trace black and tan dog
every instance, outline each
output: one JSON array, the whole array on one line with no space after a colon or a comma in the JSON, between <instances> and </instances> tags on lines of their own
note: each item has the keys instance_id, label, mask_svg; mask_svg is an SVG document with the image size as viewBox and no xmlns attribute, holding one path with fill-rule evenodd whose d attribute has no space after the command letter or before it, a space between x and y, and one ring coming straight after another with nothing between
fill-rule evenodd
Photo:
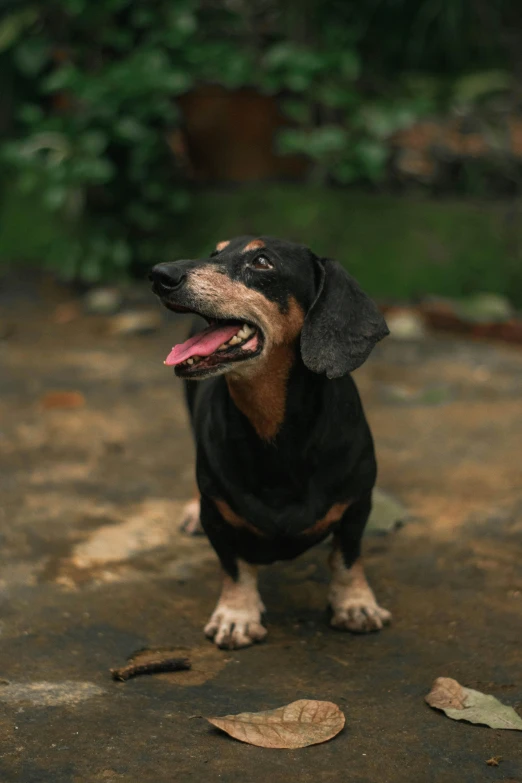
<instances>
[{"instance_id":1,"label":"black and tan dog","mask_svg":"<svg viewBox=\"0 0 522 783\"><path fill-rule=\"evenodd\" d=\"M223 589L205 632L219 647L238 648L263 640L267 633L261 622L264 608L257 586L256 565L293 558L333 533L332 578L329 596L334 627L355 632L375 631L391 620L389 612L378 605L364 574L360 558L361 540L371 508L371 497L376 477L376 465L372 438L351 372L361 365L388 329L376 306L336 261L318 257L306 247L269 237L241 237L219 243L210 258L158 264L152 271L153 290L171 311L196 313L207 321L208 326L173 348L165 363L175 367L176 375L186 380L186 395L196 442L201 523L224 569Z\"/></svg>"}]
</instances>

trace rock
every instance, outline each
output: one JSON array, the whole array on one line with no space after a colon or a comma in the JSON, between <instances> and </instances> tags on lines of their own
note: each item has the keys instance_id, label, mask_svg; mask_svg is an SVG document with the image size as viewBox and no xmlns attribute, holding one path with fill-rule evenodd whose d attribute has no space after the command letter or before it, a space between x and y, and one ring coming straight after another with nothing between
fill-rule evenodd
<instances>
[{"instance_id":1,"label":"rock","mask_svg":"<svg viewBox=\"0 0 522 783\"><path fill-rule=\"evenodd\" d=\"M104 690L94 683L86 681L67 681L59 682L39 681L37 682L28 682L10 683L0 686L0 701L10 704L27 704L37 707L52 707L75 706L86 700L103 694Z\"/></svg>"},{"instance_id":2,"label":"rock","mask_svg":"<svg viewBox=\"0 0 522 783\"><path fill-rule=\"evenodd\" d=\"M109 332L114 335L124 336L148 334L158 330L162 324L162 319L159 311L129 311L115 316L111 320L109 327Z\"/></svg>"},{"instance_id":3,"label":"rock","mask_svg":"<svg viewBox=\"0 0 522 783\"><path fill-rule=\"evenodd\" d=\"M366 529L366 533L372 535L383 535L399 527L409 517L408 513L402 504L389 494L378 488L375 488L373 494L373 508Z\"/></svg>"},{"instance_id":4,"label":"rock","mask_svg":"<svg viewBox=\"0 0 522 783\"><path fill-rule=\"evenodd\" d=\"M442 384L424 387L419 393L415 402L420 405L441 405L449 402L455 397L450 386Z\"/></svg>"},{"instance_id":5,"label":"rock","mask_svg":"<svg viewBox=\"0 0 522 783\"><path fill-rule=\"evenodd\" d=\"M455 301L454 306L455 313L463 320L470 323L501 323L506 321L513 317L515 313L511 304L507 298L501 295L492 293L479 293L467 298Z\"/></svg>"},{"instance_id":6,"label":"rock","mask_svg":"<svg viewBox=\"0 0 522 783\"><path fill-rule=\"evenodd\" d=\"M106 287L101 287L90 290L84 297L84 305L87 312L96 315L110 315L116 313L121 308L123 301L123 296L120 290L116 288Z\"/></svg>"},{"instance_id":7,"label":"rock","mask_svg":"<svg viewBox=\"0 0 522 783\"><path fill-rule=\"evenodd\" d=\"M420 314L412 310L399 309L389 311L386 315L386 321L392 338L396 340L418 340L423 338L426 332L424 320Z\"/></svg>"},{"instance_id":8,"label":"rock","mask_svg":"<svg viewBox=\"0 0 522 783\"><path fill-rule=\"evenodd\" d=\"M410 404L414 403L416 399L417 391L407 386L396 384L384 384L380 386L381 397L386 403L401 404Z\"/></svg>"}]
</instances>

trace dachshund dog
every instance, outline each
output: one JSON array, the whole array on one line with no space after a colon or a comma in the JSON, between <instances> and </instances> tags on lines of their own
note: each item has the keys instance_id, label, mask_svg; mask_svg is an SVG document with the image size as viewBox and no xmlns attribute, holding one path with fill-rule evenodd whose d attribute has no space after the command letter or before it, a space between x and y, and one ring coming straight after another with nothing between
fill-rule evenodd
<instances>
[{"instance_id":1,"label":"dachshund dog","mask_svg":"<svg viewBox=\"0 0 522 783\"><path fill-rule=\"evenodd\" d=\"M337 261L319 257L304 246L266 236L245 236L220 242L209 258L156 264L151 273L153 291L171 311L194 314L200 317L188 340L174 347L165 362L183 380L197 452L196 474L200 500L190 504L219 559L224 573L221 595L204 633L220 647L229 649L245 647L264 639L267 633L261 621L264 608L257 586L256 565L291 559L333 534L332 577L329 593L333 627L354 632L377 631L392 619L388 611L380 607L367 581L360 556L361 540L371 507L376 468L373 440L351 372L365 361L375 344L389 333L379 309Z\"/></svg>"}]
</instances>

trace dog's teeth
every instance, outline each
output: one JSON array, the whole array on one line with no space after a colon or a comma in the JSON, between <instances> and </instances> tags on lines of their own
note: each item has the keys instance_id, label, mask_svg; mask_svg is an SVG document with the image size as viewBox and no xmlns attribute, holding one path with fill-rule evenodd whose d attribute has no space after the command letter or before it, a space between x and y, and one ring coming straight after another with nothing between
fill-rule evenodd
<instances>
[{"instance_id":1,"label":"dog's teeth","mask_svg":"<svg viewBox=\"0 0 522 783\"><path fill-rule=\"evenodd\" d=\"M186 362L188 365L192 365L194 363L194 359L192 358L190 358L186 360Z\"/></svg>"},{"instance_id":2,"label":"dog's teeth","mask_svg":"<svg viewBox=\"0 0 522 783\"><path fill-rule=\"evenodd\" d=\"M248 325L249 324L244 324L241 329L236 335L242 339L247 339L254 331L255 330Z\"/></svg>"},{"instance_id":3,"label":"dog's teeth","mask_svg":"<svg viewBox=\"0 0 522 783\"><path fill-rule=\"evenodd\" d=\"M223 343L222 345L218 347L217 351L223 351L227 349L227 347L228 347L226 343Z\"/></svg>"},{"instance_id":4,"label":"dog's teeth","mask_svg":"<svg viewBox=\"0 0 522 783\"><path fill-rule=\"evenodd\" d=\"M229 342L230 345L235 345L241 342L241 339L237 334L231 338Z\"/></svg>"}]
</instances>

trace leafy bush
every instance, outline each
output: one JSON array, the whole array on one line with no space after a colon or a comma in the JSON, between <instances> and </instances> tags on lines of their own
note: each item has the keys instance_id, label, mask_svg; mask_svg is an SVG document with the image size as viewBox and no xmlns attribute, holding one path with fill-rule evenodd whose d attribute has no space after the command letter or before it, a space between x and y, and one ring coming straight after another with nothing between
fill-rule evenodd
<instances>
[{"instance_id":1,"label":"leafy bush","mask_svg":"<svg viewBox=\"0 0 522 783\"><path fill-rule=\"evenodd\" d=\"M477 20L473 0L441 0L439 12L433 18L431 1L400 0L392 5L385 0L313 0L304 11L300 0L237 0L225 3L218 0L38 0L26 3L4 0L0 5L0 70L15 80L14 125L0 152L19 189L39 197L49 211L58 214L69 228L67 241L48 248L45 260L65 276L91 281L116 275L167 256L170 238L183 221L192 197L186 175L173 150L173 133L181 122L175 98L202 82L216 82L231 88L249 85L281 97L282 108L294 124L282 131L277 144L283 153L302 153L313 161L311 180L343 183L380 182L385 176L389 135L436 106L452 56L455 69L465 70L472 62L488 66L501 58L483 31L501 18L508 0L498 0L498 13ZM427 89L426 64L436 75L436 89ZM421 72L421 78L409 78L412 67ZM450 40L458 41L457 50L448 46Z\"/></svg>"},{"instance_id":2,"label":"leafy bush","mask_svg":"<svg viewBox=\"0 0 522 783\"><path fill-rule=\"evenodd\" d=\"M360 77L361 63L348 30L339 30L336 35L330 35L332 45L306 51L290 44L279 43L266 53L265 62L270 78L276 76L281 86L292 92L292 96L283 102L283 109L296 126L280 131L279 150L284 153L301 153L312 159L315 165L311 177L315 181L333 181L343 185L352 183L377 182L383 178L389 153L387 141L394 132L433 108L434 104L432 100L413 90L408 91L403 83L399 95L390 90L387 97L373 94L361 86Z\"/></svg>"},{"instance_id":3,"label":"leafy bush","mask_svg":"<svg viewBox=\"0 0 522 783\"><path fill-rule=\"evenodd\" d=\"M17 184L24 192L37 192L48 209L57 211L74 224L69 244L49 248L48 261L64 275L89 281L116 274L138 263L149 263L167 254L172 223L180 220L189 203L189 191L169 144L169 136L180 122L174 98L189 89L198 78L216 77L226 84L235 84L242 57L227 59L219 41L207 41L202 33L196 3L191 0L161 0L152 4L147 0L106 0L99 4L86 0L57 0L9 14L0 26L0 45L9 49L17 69L31 86L32 99L17 107L17 120L22 139L3 144L2 160L17 171Z\"/></svg>"}]
</instances>

